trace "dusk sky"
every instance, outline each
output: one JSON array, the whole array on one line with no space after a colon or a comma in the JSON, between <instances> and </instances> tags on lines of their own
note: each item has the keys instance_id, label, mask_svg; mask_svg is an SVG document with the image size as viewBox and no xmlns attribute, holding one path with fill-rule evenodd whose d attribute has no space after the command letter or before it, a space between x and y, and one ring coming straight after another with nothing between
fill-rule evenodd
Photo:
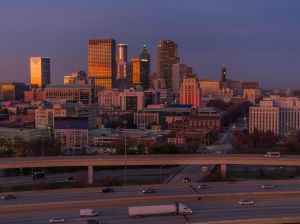
<instances>
[{"instance_id":1,"label":"dusk sky","mask_svg":"<svg viewBox=\"0 0 300 224\"><path fill-rule=\"evenodd\" d=\"M171 39L178 43L181 62L191 65L199 78L220 78L220 69L223 63L227 66L229 78L245 80L258 80L263 88L300 88L300 1L296 0L150 0L19 0L1 0L0 7L0 81L23 81L28 83L29 77L29 56L44 56L51 57L52 83L62 83L64 74L77 70L87 70L87 44L89 39L111 37L120 42L128 43L129 57L137 56L144 42L152 55L152 71L156 71L156 45L160 39Z\"/></svg>"}]
</instances>

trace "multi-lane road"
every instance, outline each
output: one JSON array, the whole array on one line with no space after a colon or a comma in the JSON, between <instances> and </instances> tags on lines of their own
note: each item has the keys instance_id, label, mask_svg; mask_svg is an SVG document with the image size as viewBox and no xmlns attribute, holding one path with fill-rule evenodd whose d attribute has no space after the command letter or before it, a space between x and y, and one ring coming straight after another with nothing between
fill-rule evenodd
<instances>
[{"instance_id":1,"label":"multi-lane road","mask_svg":"<svg viewBox=\"0 0 300 224\"><path fill-rule=\"evenodd\" d=\"M79 218L80 201L82 201L86 208L86 201L100 200L90 206L99 211L100 215L98 219L106 222L103 223L189 223L204 222L216 220L222 220L260 218L295 216L299 214L300 200L300 180L284 180L280 181L250 181L235 183L207 183L208 187L204 189L199 189L197 184L156 185L154 186L158 191L157 193L145 195L140 191L147 186L133 186L115 187L115 193L100 193L100 188L94 188L22 192L16 193L17 199L13 200L0 200L0 223L45 223L53 216L61 216L65 218L68 223L84 223L85 219ZM127 209L127 205L120 202L123 198L131 202L144 197L145 201L150 200L165 201L165 197L169 197L167 201L178 201L178 198L182 198L187 205L193 209L194 214L187 217L178 216L174 217L169 216L149 217L141 219L128 218ZM244 206L238 205L237 201L244 197L254 199L256 203L252 206ZM39 208L33 207L26 212L14 211L14 207L22 206L29 207L35 204L45 204ZM267 183L275 185L274 189L264 190L260 186ZM65 202L68 206L61 207L55 206L55 202ZM199 196L202 200L196 200ZM191 196L185 198L181 196ZM49 202L49 206L44 205Z\"/></svg>"},{"instance_id":2,"label":"multi-lane road","mask_svg":"<svg viewBox=\"0 0 300 224\"><path fill-rule=\"evenodd\" d=\"M266 218L273 220L265 223L277 223L276 218L298 216L300 204L299 198L294 198L287 201L283 199L266 199L256 200L256 204L249 206L240 206L235 199L228 199L215 201L213 200L204 200L197 202L185 202L186 205L193 209L193 214L189 216L158 216L139 218L128 218L127 207L123 206L111 207L106 207L105 205L101 205L94 207L101 214L96 219L106 224L121 224L128 223L136 224L140 223L151 224L158 224L162 223L167 224L202 223L203 224L212 221L227 221L227 223L233 223L234 220L255 219L256 223L260 223L257 219ZM78 224L86 223L87 218L79 218L79 208L71 208L69 209L58 209L39 211L32 213L5 214L1 215L1 223L10 224L36 224L47 223L48 219L59 216L65 218L67 223ZM242 221L238 223L246 223ZM250 223L255 223L254 221Z\"/></svg>"}]
</instances>

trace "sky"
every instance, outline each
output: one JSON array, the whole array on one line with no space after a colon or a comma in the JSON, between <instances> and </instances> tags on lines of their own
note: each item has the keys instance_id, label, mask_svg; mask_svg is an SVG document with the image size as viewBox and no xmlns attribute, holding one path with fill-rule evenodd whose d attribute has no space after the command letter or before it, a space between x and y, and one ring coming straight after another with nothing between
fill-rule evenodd
<instances>
[{"instance_id":1,"label":"sky","mask_svg":"<svg viewBox=\"0 0 300 224\"><path fill-rule=\"evenodd\" d=\"M28 83L29 79L29 56L36 56L51 57L51 78L53 83L62 83L64 75L73 71L80 70L87 71L87 44L89 39L114 38L119 43L128 43L129 57L137 57L144 43L147 47L152 57L152 71L156 71L156 47L160 39L170 39L178 43L178 49L181 62L192 66L199 78L206 78L219 79L222 64L226 65L229 78L235 80L258 80L263 88L300 88L300 1L296 0L153 0L7 0L1 0L0 7L0 81L20 81Z\"/></svg>"}]
</instances>

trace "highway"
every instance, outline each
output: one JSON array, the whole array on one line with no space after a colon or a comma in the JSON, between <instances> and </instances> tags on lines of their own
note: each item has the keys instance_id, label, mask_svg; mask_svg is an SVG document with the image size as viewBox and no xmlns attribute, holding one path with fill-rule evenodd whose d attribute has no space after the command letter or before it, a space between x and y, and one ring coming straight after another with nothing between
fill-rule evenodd
<instances>
[{"instance_id":1,"label":"highway","mask_svg":"<svg viewBox=\"0 0 300 224\"><path fill-rule=\"evenodd\" d=\"M127 166L142 165L188 165L203 164L207 165L209 164L248 165L281 165L300 166L300 155L283 155L279 158L267 158L260 154L183 154L169 155L163 154L165 155L129 155L125 158L124 156L114 156L110 155L100 156L68 156L46 157L34 157L12 158L0 158L0 169L15 168L49 167L56 167L101 166L122 166L126 164Z\"/></svg>"},{"instance_id":2,"label":"highway","mask_svg":"<svg viewBox=\"0 0 300 224\"><path fill-rule=\"evenodd\" d=\"M69 176L73 176L73 181L78 182L86 182L87 178L87 171L80 171L69 173L50 174L46 173L46 177L41 179L34 180L29 176L0 177L0 187L6 187L11 186L31 184L42 183L46 183L61 182L66 180ZM160 170L159 168L141 168L135 169L133 168L127 169L127 181L140 181L142 182L146 180L159 181L161 172L162 178L169 175L176 170L176 167L164 167ZM104 180L107 178L115 178L119 180L124 180L124 168L121 169L109 170L94 171L94 178L95 182L99 182Z\"/></svg>"},{"instance_id":3,"label":"highway","mask_svg":"<svg viewBox=\"0 0 300 224\"><path fill-rule=\"evenodd\" d=\"M300 191L300 180L282 180L278 181L247 181L235 183L227 182L223 182L205 183L209 186L204 189L199 189L198 186L204 184L191 183L193 184L174 184L162 185L140 186L130 186L114 187L115 192L111 193L100 193L100 187L53 190L18 192L14 193L18 198L14 200L0 200L0 214L2 214L2 210L7 206L32 204L39 203L59 202L78 201L101 199L116 199L148 197L172 196L189 195L201 196L220 195L236 194L255 193L259 193L261 194L273 192L291 192ZM159 192L151 194L144 194L140 191L148 187L155 188ZM275 189L261 189L262 184L273 184ZM1 193L0 196L2 196L9 193Z\"/></svg>"},{"instance_id":4,"label":"highway","mask_svg":"<svg viewBox=\"0 0 300 224\"><path fill-rule=\"evenodd\" d=\"M206 223L209 221L221 221L242 219L265 218L275 218L285 216L290 217L299 215L300 202L299 198L289 199L290 200L278 199L264 199L256 200L255 204L251 206L244 206L238 205L237 200L233 199L219 200L218 201L204 200L197 202L185 202L186 205L193 209L193 214L185 217L181 216L158 216L139 218L129 218L127 212L127 206L106 207L105 205L94 207L101 214L96 219L103 222L105 224L121 224L128 223L137 224L141 223L146 224L165 224ZM67 223L78 224L86 223L87 218L79 218L79 208L71 208L73 209L57 210L47 210L35 212L34 215L28 213L6 214L1 215L1 223L10 224L37 224L46 223L50 218L59 216L65 218ZM276 222L268 222L272 224Z\"/></svg>"}]
</instances>

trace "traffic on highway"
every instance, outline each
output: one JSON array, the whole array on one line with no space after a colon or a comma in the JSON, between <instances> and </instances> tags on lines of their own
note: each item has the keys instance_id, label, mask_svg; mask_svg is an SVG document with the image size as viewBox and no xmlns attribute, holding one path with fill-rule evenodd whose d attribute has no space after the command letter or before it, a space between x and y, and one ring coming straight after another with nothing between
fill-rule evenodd
<instances>
[{"instance_id":1,"label":"traffic on highway","mask_svg":"<svg viewBox=\"0 0 300 224\"><path fill-rule=\"evenodd\" d=\"M82 216L98 216L95 220L104 223L120 223L116 215L114 220L107 215L114 210L130 223L135 223L136 219L128 218L131 216L123 212L128 210L128 205L134 202L153 203L158 205L163 202L175 202L179 200L191 210L192 216L178 216L177 220L185 221L187 223L186 219L195 221L208 220L213 220L217 217L205 215L212 212L215 209L219 208L216 212L222 214L229 210L229 213L224 216L229 218L244 218L250 217L253 211L257 211L261 208L267 206L276 207L275 202L280 200L280 205L285 204L293 209L283 209L279 214L271 213L269 207L266 213L259 212L259 216L264 217L275 216L281 214L296 215L295 208L300 205L295 199L300 196L300 180L279 180L275 181L248 181L233 183L228 182L224 183L189 183L145 186L129 186L101 188L99 187L79 189L73 189L21 192L17 192L12 195L15 197L7 198L7 196L13 194L2 194L2 199L0 202L0 215L6 219L8 223L38 223L38 221L57 223L59 222L78 223L89 220L84 218L79 218L80 208L86 214L90 213L94 215L84 215ZM157 219L150 216L155 215L150 212L150 215L139 215L151 223L156 223ZM234 208L241 212L241 215L234 217L233 214ZM33 211L37 214L37 218L27 216ZM164 221L165 214L159 214ZM171 224L172 218L165 222ZM16 213L16 209L20 209L20 212ZM273 199L275 194L277 200Z\"/></svg>"}]
</instances>

